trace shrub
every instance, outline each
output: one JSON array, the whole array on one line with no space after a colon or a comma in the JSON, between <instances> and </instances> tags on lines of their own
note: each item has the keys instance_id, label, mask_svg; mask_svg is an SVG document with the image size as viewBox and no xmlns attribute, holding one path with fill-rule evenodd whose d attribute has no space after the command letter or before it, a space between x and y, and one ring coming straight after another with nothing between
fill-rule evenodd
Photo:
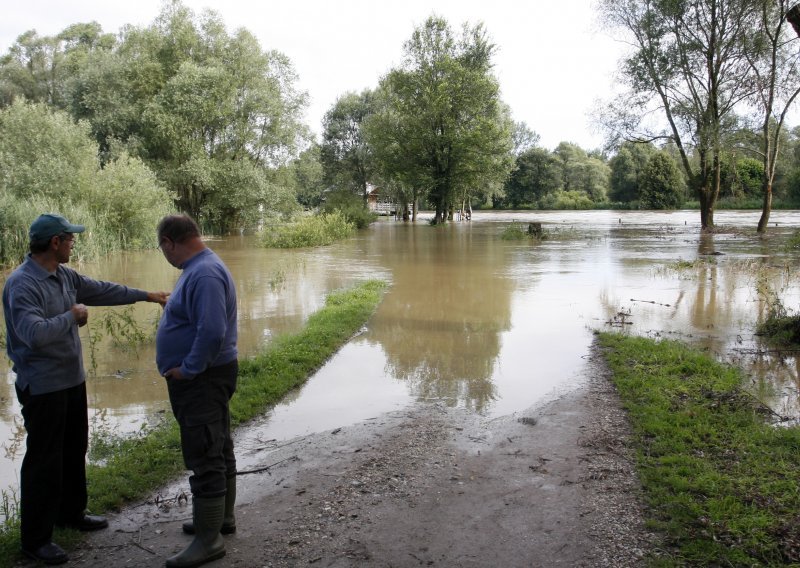
<instances>
[{"instance_id":1,"label":"shrub","mask_svg":"<svg viewBox=\"0 0 800 568\"><path fill-rule=\"evenodd\" d=\"M563 210L586 210L594 208L594 203L586 193L581 191L572 190L568 191L561 191L550 194L540 200L540 209Z\"/></svg>"},{"instance_id":2,"label":"shrub","mask_svg":"<svg viewBox=\"0 0 800 568\"><path fill-rule=\"evenodd\" d=\"M345 218L344 213L336 212L305 217L296 222L279 226L274 229L265 231L263 243L268 247L279 248L296 248L328 245L337 240L347 238L356 232L356 226Z\"/></svg>"},{"instance_id":3,"label":"shrub","mask_svg":"<svg viewBox=\"0 0 800 568\"><path fill-rule=\"evenodd\" d=\"M683 182L679 171L673 159L667 154L663 152L659 152L650 157L641 176L640 185L640 195L641 207L645 209L675 209L680 208L683 201Z\"/></svg>"},{"instance_id":4,"label":"shrub","mask_svg":"<svg viewBox=\"0 0 800 568\"><path fill-rule=\"evenodd\" d=\"M365 228L376 219L376 215L368 210L362 198L349 191L337 191L329 193L326 197L326 200L322 207L322 211L328 214L338 212L342 214L347 221L353 224L356 228L361 229Z\"/></svg>"},{"instance_id":5,"label":"shrub","mask_svg":"<svg viewBox=\"0 0 800 568\"><path fill-rule=\"evenodd\" d=\"M500 236L501 240L521 240L526 237L526 233L521 225L515 224L505 228L502 232Z\"/></svg>"}]
</instances>

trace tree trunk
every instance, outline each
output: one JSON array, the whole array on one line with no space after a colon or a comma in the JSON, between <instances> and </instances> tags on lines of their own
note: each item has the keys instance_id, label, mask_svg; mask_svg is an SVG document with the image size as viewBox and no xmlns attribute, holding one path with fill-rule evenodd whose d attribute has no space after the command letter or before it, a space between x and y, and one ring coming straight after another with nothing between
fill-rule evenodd
<instances>
[{"instance_id":1,"label":"tree trunk","mask_svg":"<svg viewBox=\"0 0 800 568\"><path fill-rule=\"evenodd\" d=\"M758 233L762 233L766 232L769 220L772 200L772 185L770 182L766 182L766 186L764 190L762 213L758 223L757 230Z\"/></svg>"}]
</instances>

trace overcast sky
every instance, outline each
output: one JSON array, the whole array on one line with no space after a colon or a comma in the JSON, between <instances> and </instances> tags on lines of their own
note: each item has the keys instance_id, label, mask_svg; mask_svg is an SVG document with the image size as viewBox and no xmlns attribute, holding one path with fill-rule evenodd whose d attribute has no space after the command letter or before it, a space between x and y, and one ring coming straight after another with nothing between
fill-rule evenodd
<instances>
[{"instance_id":1,"label":"overcast sky","mask_svg":"<svg viewBox=\"0 0 800 568\"><path fill-rule=\"evenodd\" d=\"M255 34L264 49L281 51L290 58L299 76L299 87L311 96L306 119L313 132L320 133L322 116L342 93L376 87L381 76L402 60L402 45L432 13L446 18L455 31L463 24L483 22L498 49L494 62L503 100L511 107L514 121L523 121L541 136L541 145L552 150L561 141L573 142L588 150L602 146L601 134L592 131L590 114L596 100L610 92L617 62L624 48L598 27L593 0L530 1L508 0L287 0L276 1L230 0L183 0L196 14L209 7L221 15L230 32L242 26ZM161 11L162 0L0 0L0 53L5 53L21 33L34 28L40 35L54 35L73 23L97 21L105 32L116 32L125 24L148 26Z\"/></svg>"}]
</instances>

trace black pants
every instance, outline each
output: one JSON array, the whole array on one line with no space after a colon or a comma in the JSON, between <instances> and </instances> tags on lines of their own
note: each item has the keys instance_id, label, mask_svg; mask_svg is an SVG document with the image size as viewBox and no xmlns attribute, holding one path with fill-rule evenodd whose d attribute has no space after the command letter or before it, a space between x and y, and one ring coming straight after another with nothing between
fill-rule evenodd
<instances>
[{"instance_id":1,"label":"black pants","mask_svg":"<svg viewBox=\"0 0 800 568\"><path fill-rule=\"evenodd\" d=\"M192 494L197 497L217 497L226 494L226 478L236 475L236 464L230 428L229 402L236 389L238 370L238 360L227 364L209 368L191 380L168 380L167 385L172 409L180 428L182 452L185 466L193 472L189 479Z\"/></svg>"},{"instance_id":2,"label":"black pants","mask_svg":"<svg viewBox=\"0 0 800 568\"><path fill-rule=\"evenodd\" d=\"M21 545L23 549L34 550L51 541L54 525L68 523L82 518L87 502L85 460L88 444L88 427L86 387L84 383L68 389L40 395L31 395L29 389L22 391L16 389L27 433L25 455L22 463L20 489Z\"/></svg>"}]
</instances>

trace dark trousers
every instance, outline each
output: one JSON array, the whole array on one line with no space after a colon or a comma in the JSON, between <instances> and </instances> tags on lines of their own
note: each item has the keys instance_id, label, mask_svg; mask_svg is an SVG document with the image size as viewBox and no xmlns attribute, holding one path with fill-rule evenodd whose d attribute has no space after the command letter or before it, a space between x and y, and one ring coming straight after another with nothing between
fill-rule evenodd
<instances>
[{"instance_id":1,"label":"dark trousers","mask_svg":"<svg viewBox=\"0 0 800 568\"><path fill-rule=\"evenodd\" d=\"M203 498L223 496L226 492L226 479L236 475L236 464L230 425L229 402L236 389L238 370L238 361L210 368L190 380L167 380L169 396L173 411L180 428L182 452L185 466L194 473L188 478L193 496Z\"/></svg>"},{"instance_id":2,"label":"dark trousers","mask_svg":"<svg viewBox=\"0 0 800 568\"><path fill-rule=\"evenodd\" d=\"M20 489L21 547L28 550L34 550L51 541L54 525L72 522L82 518L87 504L85 461L88 444L88 427L86 387L84 383L68 389L40 395L31 395L29 389L22 391L16 389L27 434L25 455L22 463Z\"/></svg>"}]
</instances>

